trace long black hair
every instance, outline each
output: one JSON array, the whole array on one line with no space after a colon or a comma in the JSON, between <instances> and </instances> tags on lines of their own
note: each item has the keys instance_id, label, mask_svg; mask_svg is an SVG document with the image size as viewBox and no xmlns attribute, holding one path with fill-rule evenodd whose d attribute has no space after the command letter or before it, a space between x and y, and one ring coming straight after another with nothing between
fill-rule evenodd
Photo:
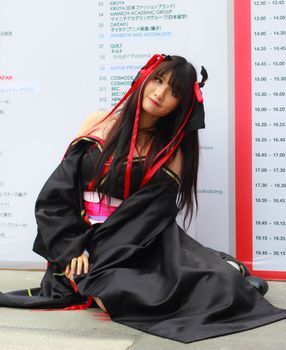
<instances>
[{"instance_id":1,"label":"long black hair","mask_svg":"<svg viewBox=\"0 0 286 350\"><path fill-rule=\"evenodd\" d=\"M152 141L150 149L144 161L143 174L144 174L156 156L173 138L182 124L194 101L194 84L197 80L197 74L195 68L185 58L178 56L171 56L170 60L163 61L147 78L144 82L145 86L150 81L170 72L169 84L176 93L179 99L178 105L170 114L159 119L154 127L144 130L147 137L147 143ZM107 135L101 155L95 161L94 167L95 171L94 188L99 189L102 178L103 169L112 154L113 159L106 175L106 181L109 185L105 188L105 192L109 197L113 191L120 167L125 160L129 152L137 105L141 84L129 97L118 114L116 121ZM198 130L186 132L180 146L182 153L182 159L181 180L177 205L181 211L185 206L184 225L188 216L190 225L194 210L197 206L197 178L199 159L199 151ZM170 163L176 155L176 150L166 164ZM144 90L144 86L141 92L141 102Z\"/></svg>"}]
</instances>

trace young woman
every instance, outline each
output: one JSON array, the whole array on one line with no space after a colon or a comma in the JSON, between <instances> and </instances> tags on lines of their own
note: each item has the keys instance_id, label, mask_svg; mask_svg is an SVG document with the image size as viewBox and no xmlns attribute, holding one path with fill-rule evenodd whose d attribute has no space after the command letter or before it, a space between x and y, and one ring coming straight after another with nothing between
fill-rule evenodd
<instances>
[{"instance_id":1,"label":"young woman","mask_svg":"<svg viewBox=\"0 0 286 350\"><path fill-rule=\"evenodd\" d=\"M37 199L36 212L38 231L33 250L47 259L49 265L39 288L0 294L0 305L13 307L83 309L95 305L108 312L114 321L157 335L187 343L207 338L246 330L286 318L286 311L273 306L261 296L267 291L267 284L259 279L252 278L245 266L230 256L204 247L190 237L175 223L178 210L186 209L184 225L190 220L197 203L196 190L199 156L198 129L204 127L203 101L200 90L207 77L206 71L202 69L203 81L198 84L196 71L193 66L182 57L155 55L140 72L128 94L123 99L124 105L119 111L117 107L110 114L94 113L83 125L77 138L70 146L62 162L48 180Z\"/></svg>"}]
</instances>

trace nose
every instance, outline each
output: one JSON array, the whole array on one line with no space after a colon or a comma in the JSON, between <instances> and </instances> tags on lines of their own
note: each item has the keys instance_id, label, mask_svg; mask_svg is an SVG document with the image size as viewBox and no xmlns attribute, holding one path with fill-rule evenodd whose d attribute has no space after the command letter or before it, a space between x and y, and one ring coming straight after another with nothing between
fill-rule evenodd
<instances>
[{"instance_id":1,"label":"nose","mask_svg":"<svg viewBox=\"0 0 286 350\"><path fill-rule=\"evenodd\" d=\"M164 96L166 88L165 90L165 87L162 85L158 86L157 86L154 92L154 94L158 99L162 100Z\"/></svg>"}]
</instances>

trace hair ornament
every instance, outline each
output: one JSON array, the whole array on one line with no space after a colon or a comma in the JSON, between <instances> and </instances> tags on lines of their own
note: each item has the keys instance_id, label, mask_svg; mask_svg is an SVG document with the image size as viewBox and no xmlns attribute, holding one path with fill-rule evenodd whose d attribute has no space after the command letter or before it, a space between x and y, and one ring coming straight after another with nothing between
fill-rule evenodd
<instances>
[{"instance_id":1,"label":"hair ornament","mask_svg":"<svg viewBox=\"0 0 286 350\"><path fill-rule=\"evenodd\" d=\"M201 103L205 100L203 100L202 92L201 92L199 83L196 81L194 84L194 92L196 99L199 103Z\"/></svg>"},{"instance_id":2,"label":"hair ornament","mask_svg":"<svg viewBox=\"0 0 286 350\"><path fill-rule=\"evenodd\" d=\"M168 54L167 56L163 54L154 54L147 62L139 71L133 81L131 85L132 86L137 82L137 87L139 82L142 82L157 66L165 60L169 61L172 59L171 58Z\"/></svg>"},{"instance_id":3,"label":"hair ornament","mask_svg":"<svg viewBox=\"0 0 286 350\"><path fill-rule=\"evenodd\" d=\"M205 128L205 124L204 120L205 116L204 106L203 104L204 100L202 94L201 89L205 84L208 78L208 74L203 65L201 68L201 72L202 78L201 82L196 81L194 84L194 97L195 101L191 115L188 123L186 126L186 131L192 131L200 129Z\"/></svg>"},{"instance_id":4,"label":"hair ornament","mask_svg":"<svg viewBox=\"0 0 286 350\"><path fill-rule=\"evenodd\" d=\"M208 79L208 74L204 66L201 67L201 72L200 72L202 76L202 79L200 83L199 84L199 85L201 88L204 87L205 84Z\"/></svg>"},{"instance_id":5,"label":"hair ornament","mask_svg":"<svg viewBox=\"0 0 286 350\"><path fill-rule=\"evenodd\" d=\"M202 78L201 82L195 82L194 85L194 91L196 98L199 103L203 103L204 102L201 90L199 89L203 87L204 87L205 84L208 78L208 74L203 65L201 68L201 72Z\"/></svg>"}]
</instances>

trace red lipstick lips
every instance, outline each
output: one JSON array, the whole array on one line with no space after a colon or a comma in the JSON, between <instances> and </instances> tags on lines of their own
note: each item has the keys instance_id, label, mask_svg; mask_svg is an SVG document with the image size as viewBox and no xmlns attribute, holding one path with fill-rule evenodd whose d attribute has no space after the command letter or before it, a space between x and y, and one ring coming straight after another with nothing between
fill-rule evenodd
<instances>
[{"instance_id":1,"label":"red lipstick lips","mask_svg":"<svg viewBox=\"0 0 286 350\"><path fill-rule=\"evenodd\" d=\"M156 102L156 101L149 97L148 97L151 101L152 103L159 107L161 106Z\"/></svg>"}]
</instances>

